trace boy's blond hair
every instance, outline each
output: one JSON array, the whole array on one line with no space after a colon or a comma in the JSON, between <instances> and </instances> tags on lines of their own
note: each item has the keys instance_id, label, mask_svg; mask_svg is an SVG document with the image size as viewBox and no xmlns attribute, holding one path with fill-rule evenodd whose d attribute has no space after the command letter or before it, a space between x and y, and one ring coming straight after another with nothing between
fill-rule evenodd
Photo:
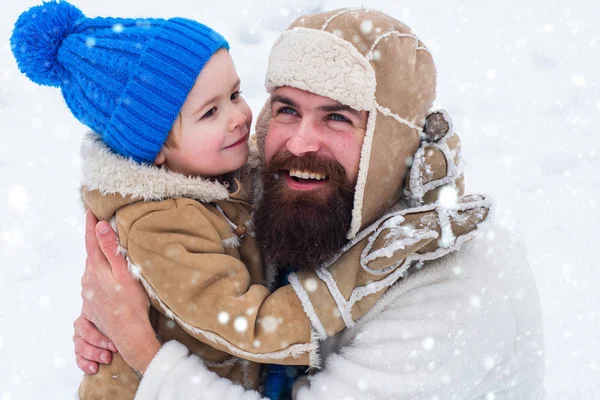
<instances>
[{"instance_id":1,"label":"boy's blond hair","mask_svg":"<svg viewBox=\"0 0 600 400\"><path fill-rule=\"evenodd\" d=\"M166 140L163 145L168 148L177 148L177 138L181 133L182 119L181 112L179 112L177 117L173 124Z\"/></svg>"}]
</instances>

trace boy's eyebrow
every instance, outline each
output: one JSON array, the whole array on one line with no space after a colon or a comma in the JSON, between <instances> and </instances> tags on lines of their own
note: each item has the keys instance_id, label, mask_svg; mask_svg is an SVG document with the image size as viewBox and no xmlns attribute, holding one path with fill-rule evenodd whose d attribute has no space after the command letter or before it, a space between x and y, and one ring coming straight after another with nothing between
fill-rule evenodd
<instances>
[{"instance_id":1,"label":"boy's eyebrow","mask_svg":"<svg viewBox=\"0 0 600 400\"><path fill-rule=\"evenodd\" d=\"M206 106L206 105L211 103L215 101L220 96L216 96L205 102L199 107L191 114L191 117L193 117L197 114L201 112Z\"/></svg>"},{"instance_id":2,"label":"boy's eyebrow","mask_svg":"<svg viewBox=\"0 0 600 400\"><path fill-rule=\"evenodd\" d=\"M205 108L207 104L209 104L213 102L219 98L219 95L212 97L209 101L205 102L193 112L191 116L193 117ZM232 91L236 88L241 85L241 80L238 78L234 84L232 86Z\"/></svg>"}]
</instances>

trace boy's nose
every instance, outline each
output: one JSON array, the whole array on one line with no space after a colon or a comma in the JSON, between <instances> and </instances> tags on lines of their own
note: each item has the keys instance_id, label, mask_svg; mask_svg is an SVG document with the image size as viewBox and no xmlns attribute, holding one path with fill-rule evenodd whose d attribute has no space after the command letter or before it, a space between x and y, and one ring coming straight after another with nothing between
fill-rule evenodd
<instances>
[{"instance_id":1,"label":"boy's nose","mask_svg":"<svg viewBox=\"0 0 600 400\"><path fill-rule=\"evenodd\" d=\"M247 121L247 116L243 114L243 113L236 109L234 109L229 122L229 131L233 131L239 127L245 125Z\"/></svg>"}]
</instances>

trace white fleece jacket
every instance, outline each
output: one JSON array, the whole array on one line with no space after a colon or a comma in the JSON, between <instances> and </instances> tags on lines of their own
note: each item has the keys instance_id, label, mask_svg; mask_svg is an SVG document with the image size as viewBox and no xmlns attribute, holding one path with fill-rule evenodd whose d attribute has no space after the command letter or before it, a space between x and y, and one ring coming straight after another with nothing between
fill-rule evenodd
<instances>
[{"instance_id":1,"label":"white fleece jacket","mask_svg":"<svg viewBox=\"0 0 600 400\"><path fill-rule=\"evenodd\" d=\"M389 289L372 310L351 329L346 330L324 344L322 352L325 368L310 378L310 383L297 390L296 400L337 399L409 399L413 400L450 399L544 399L543 378L544 357L540 307L537 290L528 264L525 247L510 238L509 233L489 222L481 235L458 252L427 264L420 270L411 271L408 277ZM171 400L184 399L261 399L257 392L246 391L206 369L199 358L189 355L186 348L177 342L169 342L163 346L148 368L135 399Z\"/></svg>"}]
</instances>

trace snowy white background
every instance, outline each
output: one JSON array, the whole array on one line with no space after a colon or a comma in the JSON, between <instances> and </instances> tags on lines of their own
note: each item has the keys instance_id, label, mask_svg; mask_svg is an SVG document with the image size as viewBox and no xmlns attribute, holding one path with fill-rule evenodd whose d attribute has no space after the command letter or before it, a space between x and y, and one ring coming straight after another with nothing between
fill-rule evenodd
<instances>
[{"instance_id":1,"label":"snowy white background","mask_svg":"<svg viewBox=\"0 0 600 400\"><path fill-rule=\"evenodd\" d=\"M450 110L463 140L468 190L490 193L497 199L500 222L524 238L542 299L546 336L546 386L550 399L600 399L600 269L597 242L600 237L599 197L600 145L600 82L600 30L597 26L600 1L551 2L522 0L453 2L424 0L401 1L369 1L363 5L380 9L409 24L432 51L439 72L438 104ZM8 41L18 14L39 1L13 0L0 4L0 400L51 398L70 399L80 380L72 349L72 322L80 310L79 280L84 267L83 212L78 200L79 161L78 152L79 140L85 130L69 113L58 90L38 87L19 74ZM353 0L304 1L300 10L291 0L275 0L262 4L238 0L206 2L187 0L152 1L72 0L87 16L156 17L182 16L197 19L217 29L229 39L245 95L256 115L264 99L263 79L268 52L276 36L298 13L361 5Z\"/></svg>"}]
</instances>

